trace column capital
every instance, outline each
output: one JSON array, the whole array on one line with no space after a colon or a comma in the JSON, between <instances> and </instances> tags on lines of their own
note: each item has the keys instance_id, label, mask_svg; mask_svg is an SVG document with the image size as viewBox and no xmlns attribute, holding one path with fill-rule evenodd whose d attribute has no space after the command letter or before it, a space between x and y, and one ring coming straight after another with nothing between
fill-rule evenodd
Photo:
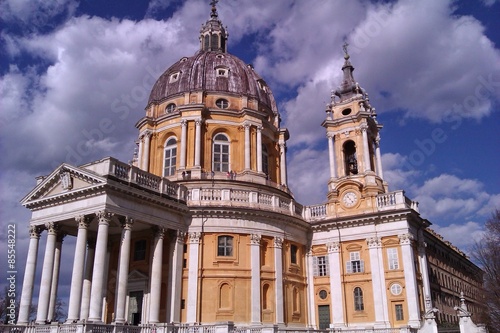
<instances>
[{"instance_id":1,"label":"column capital","mask_svg":"<svg viewBox=\"0 0 500 333\"><path fill-rule=\"evenodd\" d=\"M340 242L334 241L336 242L330 242L326 244L327 246L328 253L339 253L340 251Z\"/></svg>"},{"instance_id":2,"label":"column capital","mask_svg":"<svg viewBox=\"0 0 500 333\"><path fill-rule=\"evenodd\" d=\"M242 125L245 130L246 130L250 129L251 125L249 122L244 122Z\"/></svg>"},{"instance_id":3,"label":"column capital","mask_svg":"<svg viewBox=\"0 0 500 333\"><path fill-rule=\"evenodd\" d=\"M188 122L186 119L182 119L181 121L181 125L182 127L186 127Z\"/></svg>"},{"instance_id":4,"label":"column capital","mask_svg":"<svg viewBox=\"0 0 500 333\"><path fill-rule=\"evenodd\" d=\"M379 248L382 247L381 240L379 237L371 237L366 239L369 249Z\"/></svg>"},{"instance_id":5,"label":"column capital","mask_svg":"<svg viewBox=\"0 0 500 333\"><path fill-rule=\"evenodd\" d=\"M281 249L282 249L283 245L283 240L284 242L283 238L279 237L275 237L274 240L274 247Z\"/></svg>"},{"instance_id":6,"label":"column capital","mask_svg":"<svg viewBox=\"0 0 500 333\"><path fill-rule=\"evenodd\" d=\"M134 219L127 216L122 219L120 219L120 223L122 228L125 230L131 230L133 225L135 221Z\"/></svg>"},{"instance_id":7,"label":"column capital","mask_svg":"<svg viewBox=\"0 0 500 333\"><path fill-rule=\"evenodd\" d=\"M250 241L251 245L259 245L260 247L261 241L261 235L257 234L251 234L250 237Z\"/></svg>"},{"instance_id":8,"label":"column capital","mask_svg":"<svg viewBox=\"0 0 500 333\"><path fill-rule=\"evenodd\" d=\"M143 134L144 137L149 138L153 135L153 132L149 130L146 130Z\"/></svg>"},{"instance_id":9,"label":"column capital","mask_svg":"<svg viewBox=\"0 0 500 333\"><path fill-rule=\"evenodd\" d=\"M258 125L257 127L256 125L257 132L261 132L263 130L263 126L262 125Z\"/></svg>"},{"instance_id":10,"label":"column capital","mask_svg":"<svg viewBox=\"0 0 500 333\"><path fill-rule=\"evenodd\" d=\"M99 224L105 224L109 225L109 223L114 214L109 212L105 210L100 211L96 212L96 215L99 221Z\"/></svg>"},{"instance_id":11,"label":"column capital","mask_svg":"<svg viewBox=\"0 0 500 333\"><path fill-rule=\"evenodd\" d=\"M400 240L400 244L403 245L411 245L412 241L414 240L414 236L412 234L408 233L404 234L397 235Z\"/></svg>"},{"instance_id":12,"label":"column capital","mask_svg":"<svg viewBox=\"0 0 500 333\"><path fill-rule=\"evenodd\" d=\"M368 129L368 124L364 123L363 122L360 126L360 130L363 132L366 132Z\"/></svg>"},{"instance_id":13,"label":"column capital","mask_svg":"<svg viewBox=\"0 0 500 333\"><path fill-rule=\"evenodd\" d=\"M40 226L36 225L31 225L30 224L29 229L30 238L39 239L42 231L42 229Z\"/></svg>"},{"instance_id":14,"label":"column capital","mask_svg":"<svg viewBox=\"0 0 500 333\"><path fill-rule=\"evenodd\" d=\"M57 223L53 222L48 222L50 223L46 223L45 226L47 230L48 234L58 235L56 234L60 231L60 227Z\"/></svg>"},{"instance_id":15,"label":"column capital","mask_svg":"<svg viewBox=\"0 0 500 333\"><path fill-rule=\"evenodd\" d=\"M187 233L179 230L176 230L174 237L174 241L177 243L182 244L184 244L184 241L186 234Z\"/></svg>"},{"instance_id":16,"label":"column capital","mask_svg":"<svg viewBox=\"0 0 500 333\"><path fill-rule=\"evenodd\" d=\"M197 118L196 120L195 118L195 122L196 126L201 126L203 122L203 119L201 118Z\"/></svg>"},{"instance_id":17,"label":"column capital","mask_svg":"<svg viewBox=\"0 0 500 333\"><path fill-rule=\"evenodd\" d=\"M92 220L88 217L84 215L80 215L76 217L75 216L75 220L79 229L87 229L91 221Z\"/></svg>"},{"instance_id":18,"label":"column capital","mask_svg":"<svg viewBox=\"0 0 500 333\"><path fill-rule=\"evenodd\" d=\"M334 142L336 138L336 134L333 132L327 132L326 135L327 138L330 139L334 140Z\"/></svg>"},{"instance_id":19,"label":"column capital","mask_svg":"<svg viewBox=\"0 0 500 333\"><path fill-rule=\"evenodd\" d=\"M165 228L156 226L152 228L155 238L160 239L164 239L165 235Z\"/></svg>"},{"instance_id":20,"label":"column capital","mask_svg":"<svg viewBox=\"0 0 500 333\"><path fill-rule=\"evenodd\" d=\"M199 232L192 232L188 234L189 239L189 243L199 243L201 239L201 233Z\"/></svg>"}]
</instances>

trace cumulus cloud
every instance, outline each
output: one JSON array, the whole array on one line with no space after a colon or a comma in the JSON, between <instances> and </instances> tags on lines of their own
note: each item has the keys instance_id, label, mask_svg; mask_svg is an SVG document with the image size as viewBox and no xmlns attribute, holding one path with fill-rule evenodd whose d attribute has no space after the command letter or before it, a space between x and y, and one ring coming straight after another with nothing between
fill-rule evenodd
<instances>
[{"instance_id":1,"label":"cumulus cloud","mask_svg":"<svg viewBox=\"0 0 500 333\"><path fill-rule=\"evenodd\" d=\"M0 3L0 18L12 27L21 28L22 30L35 31L42 28L46 30L48 28L55 28L55 22L63 21L72 16L75 12L78 6L78 1L72 0L38 0L34 1L30 0L5 0Z\"/></svg>"},{"instance_id":2,"label":"cumulus cloud","mask_svg":"<svg viewBox=\"0 0 500 333\"><path fill-rule=\"evenodd\" d=\"M196 50L197 42L196 38L184 40L185 30L178 20L164 21L145 20L138 22L127 20L107 20L96 17L81 16L70 20L61 28L49 34L43 35L34 34L17 40L18 47L23 52L43 58L49 65L38 70L40 74L36 75L29 68L24 71L13 65L2 78L2 122L10 122L2 134L10 140L2 142L3 147L10 157L1 161L7 167L23 165L29 168L51 168L64 161L74 164L79 164L108 155L113 155L125 160L130 159L134 148L135 122L142 117L150 89L163 70L188 52ZM21 151L9 148L10 142L16 142L26 148ZM173 48L182 41L185 48Z\"/></svg>"},{"instance_id":3,"label":"cumulus cloud","mask_svg":"<svg viewBox=\"0 0 500 333\"><path fill-rule=\"evenodd\" d=\"M483 237L484 231L481 223L473 222L474 221L469 221L463 224L451 224L447 226L442 226L435 224L431 226L432 229L456 246L462 250L466 251L470 248Z\"/></svg>"}]
</instances>

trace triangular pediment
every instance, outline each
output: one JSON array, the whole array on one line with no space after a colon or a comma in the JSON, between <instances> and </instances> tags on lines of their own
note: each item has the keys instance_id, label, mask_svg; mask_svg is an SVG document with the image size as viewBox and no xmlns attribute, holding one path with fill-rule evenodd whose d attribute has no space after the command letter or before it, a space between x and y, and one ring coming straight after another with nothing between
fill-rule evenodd
<instances>
[{"instance_id":1,"label":"triangular pediment","mask_svg":"<svg viewBox=\"0 0 500 333\"><path fill-rule=\"evenodd\" d=\"M31 202L42 200L46 198L54 198L61 195L80 191L84 189L89 189L93 187L100 186L106 182L105 178L85 169L76 167L66 164L62 164L46 177L29 193L21 200L21 204L26 205Z\"/></svg>"},{"instance_id":2,"label":"triangular pediment","mask_svg":"<svg viewBox=\"0 0 500 333\"><path fill-rule=\"evenodd\" d=\"M128 280L131 281L137 281L148 280L148 276L141 272L137 270L133 270L129 273L128 278Z\"/></svg>"}]
</instances>

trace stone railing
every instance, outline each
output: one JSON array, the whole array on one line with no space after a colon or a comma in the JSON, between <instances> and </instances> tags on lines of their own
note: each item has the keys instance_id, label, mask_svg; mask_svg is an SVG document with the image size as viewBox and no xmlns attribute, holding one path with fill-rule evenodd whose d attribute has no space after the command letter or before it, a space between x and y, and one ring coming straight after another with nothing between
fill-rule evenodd
<instances>
[{"instance_id":1,"label":"stone railing","mask_svg":"<svg viewBox=\"0 0 500 333\"><path fill-rule=\"evenodd\" d=\"M126 182L129 184L133 184L145 189L182 201L186 201L187 199L188 191L186 187L172 182L166 178L157 176L130 165L110 157L84 166L83 167L103 176L110 176Z\"/></svg>"},{"instance_id":2,"label":"stone railing","mask_svg":"<svg viewBox=\"0 0 500 333\"><path fill-rule=\"evenodd\" d=\"M411 200L404 195L404 191L396 191L394 192L379 194L376 198L376 203L377 211L384 211L398 209L410 208L418 212L418 202ZM318 205L304 206L303 211L303 218L309 221L312 220L319 220L324 219L329 217L327 203L319 204Z\"/></svg>"},{"instance_id":3,"label":"stone railing","mask_svg":"<svg viewBox=\"0 0 500 333\"><path fill-rule=\"evenodd\" d=\"M277 212L293 216L302 216L302 206L298 204L291 198L272 193L264 193L250 190L226 188L191 188L189 192L187 201L189 206L211 206L248 207Z\"/></svg>"},{"instance_id":4,"label":"stone railing","mask_svg":"<svg viewBox=\"0 0 500 333\"><path fill-rule=\"evenodd\" d=\"M405 208L410 208L418 212L418 202L411 200L404 195L404 191L400 190L401 191L397 191L381 194L377 196L377 207L378 211L382 211L389 210Z\"/></svg>"},{"instance_id":5,"label":"stone railing","mask_svg":"<svg viewBox=\"0 0 500 333\"><path fill-rule=\"evenodd\" d=\"M65 324L59 323L55 323L43 325L34 324L26 325L0 325L0 333L104 333L417 333L418 329L409 327L377 329L375 328L341 328L343 329L330 328L322 330L307 328L297 328L293 329L287 328L280 328L276 325L269 325L245 327L237 327L231 322L223 322L212 325L203 325L171 324L161 323L153 325L147 325L133 326L135 325L77 323Z\"/></svg>"}]
</instances>

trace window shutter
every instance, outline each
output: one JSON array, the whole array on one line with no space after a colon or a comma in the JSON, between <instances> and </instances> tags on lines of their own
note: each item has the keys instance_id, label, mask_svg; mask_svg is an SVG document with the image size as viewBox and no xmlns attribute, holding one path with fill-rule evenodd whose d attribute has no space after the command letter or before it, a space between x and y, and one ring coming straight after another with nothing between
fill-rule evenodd
<instances>
[{"instance_id":1,"label":"window shutter","mask_svg":"<svg viewBox=\"0 0 500 333\"><path fill-rule=\"evenodd\" d=\"M319 276L319 275L318 258L314 256L313 259L313 276Z\"/></svg>"},{"instance_id":2,"label":"window shutter","mask_svg":"<svg viewBox=\"0 0 500 333\"><path fill-rule=\"evenodd\" d=\"M346 269L347 273L352 273L352 265L351 261L348 261L346 264Z\"/></svg>"},{"instance_id":3,"label":"window shutter","mask_svg":"<svg viewBox=\"0 0 500 333\"><path fill-rule=\"evenodd\" d=\"M360 260L360 272L364 272L364 260Z\"/></svg>"}]
</instances>

